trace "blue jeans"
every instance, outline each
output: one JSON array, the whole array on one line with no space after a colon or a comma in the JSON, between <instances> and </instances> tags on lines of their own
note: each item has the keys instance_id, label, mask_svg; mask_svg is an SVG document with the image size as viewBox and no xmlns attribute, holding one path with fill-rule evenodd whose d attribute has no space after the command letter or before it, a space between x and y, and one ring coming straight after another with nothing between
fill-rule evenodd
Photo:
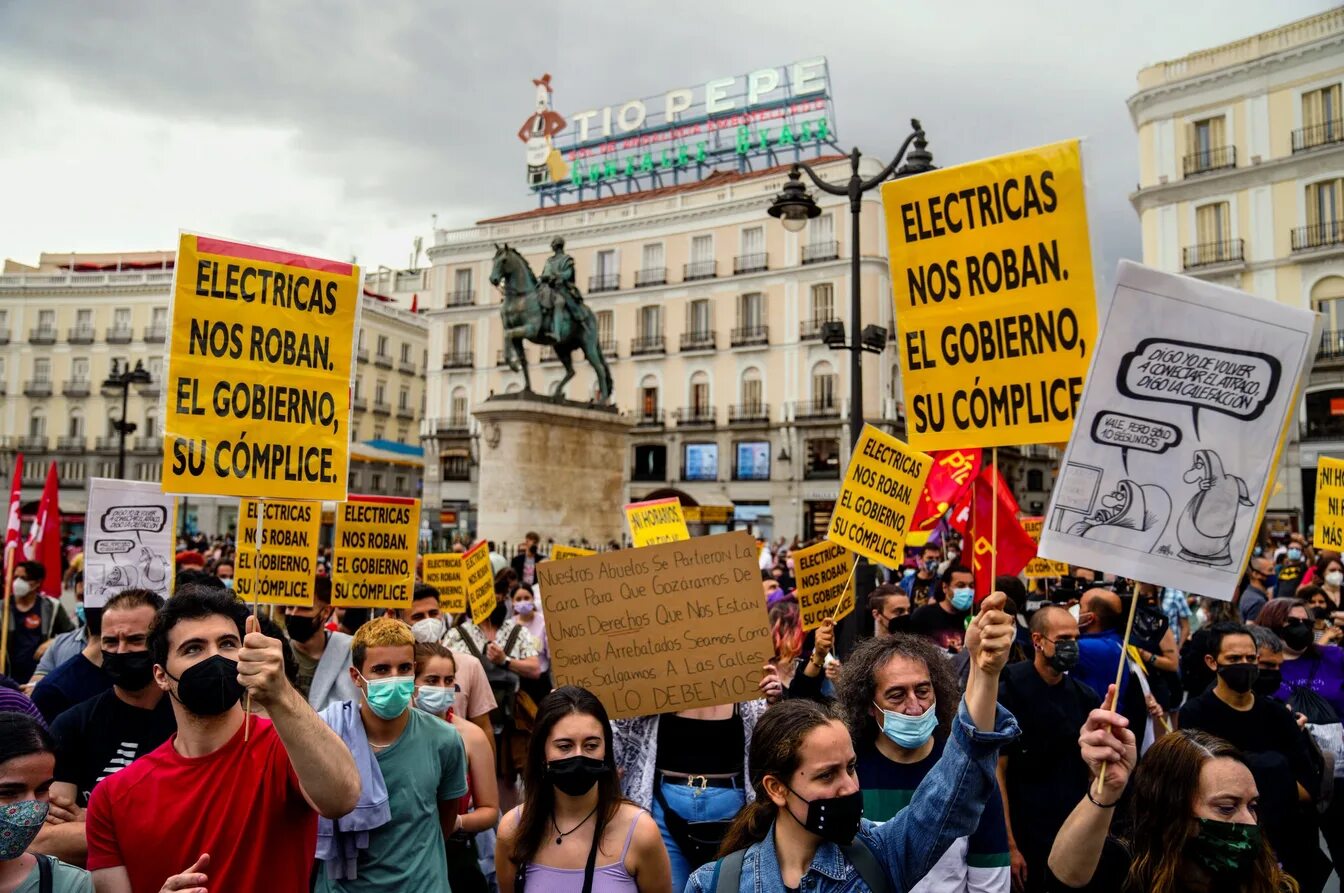
<instances>
[{"instance_id":1,"label":"blue jeans","mask_svg":"<svg viewBox=\"0 0 1344 893\"><path fill-rule=\"evenodd\" d=\"M660 776L654 783L660 785L663 796L671 810L687 821L721 821L733 819L745 804L745 794L736 780L733 788L713 787L700 788L683 783L662 780ZM684 891L690 873L699 866L689 865L685 857L668 831L662 807L655 796L652 806L652 815L660 830L671 861L672 891Z\"/></svg>"}]
</instances>

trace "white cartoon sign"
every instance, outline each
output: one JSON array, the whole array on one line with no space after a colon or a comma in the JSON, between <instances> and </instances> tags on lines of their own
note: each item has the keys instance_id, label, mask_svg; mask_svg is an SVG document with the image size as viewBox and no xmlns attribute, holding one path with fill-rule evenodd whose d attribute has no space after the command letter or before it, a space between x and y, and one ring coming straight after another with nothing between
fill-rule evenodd
<instances>
[{"instance_id":1,"label":"white cartoon sign","mask_svg":"<svg viewBox=\"0 0 1344 893\"><path fill-rule=\"evenodd\" d=\"M86 608L102 607L110 597L127 588L147 588L166 599L170 594L174 571L174 496L161 492L159 482L147 483L114 479L92 478L89 485L84 567Z\"/></svg>"}]
</instances>

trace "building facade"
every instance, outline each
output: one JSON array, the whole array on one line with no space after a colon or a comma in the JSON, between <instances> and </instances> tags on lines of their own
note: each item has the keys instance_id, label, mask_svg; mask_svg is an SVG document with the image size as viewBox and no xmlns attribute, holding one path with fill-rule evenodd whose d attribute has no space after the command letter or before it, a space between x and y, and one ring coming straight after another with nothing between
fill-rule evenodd
<instances>
[{"instance_id":1,"label":"building facade","mask_svg":"<svg viewBox=\"0 0 1344 893\"><path fill-rule=\"evenodd\" d=\"M1319 455L1344 456L1344 112L1340 89L1344 78L1344 9L1336 9L1234 42L1145 68L1138 73L1138 92L1127 100L1140 145L1140 180L1131 200L1141 219L1144 264L1232 286L1263 298L1321 312L1325 330L1279 472L1268 520L1278 527L1309 524Z\"/></svg>"},{"instance_id":2,"label":"building facade","mask_svg":"<svg viewBox=\"0 0 1344 893\"><path fill-rule=\"evenodd\" d=\"M167 346L174 251L119 254L43 254L35 266L8 260L0 279L0 476L8 484L17 453L24 454L23 498L27 504L39 498L50 462L57 462L62 511L70 528L78 533L87 504L87 484L90 477L117 477L121 439L115 423L122 419L123 390L103 386L113 371L142 365L151 382L132 385L125 393L125 419L137 426L125 439L125 478L158 482L162 468L163 373ZM366 296L363 301L352 426L351 490L417 496L421 462L417 434L422 403L427 322L378 298ZM191 496L179 506L179 527L220 534L236 526L237 499Z\"/></svg>"}]
</instances>

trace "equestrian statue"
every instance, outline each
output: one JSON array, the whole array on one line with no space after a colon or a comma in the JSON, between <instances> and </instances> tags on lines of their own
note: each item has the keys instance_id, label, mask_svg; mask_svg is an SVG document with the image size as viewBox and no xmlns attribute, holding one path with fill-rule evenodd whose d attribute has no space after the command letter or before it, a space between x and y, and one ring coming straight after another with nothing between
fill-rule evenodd
<instances>
[{"instance_id":1,"label":"equestrian statue","mask_svg":"<svg viewBox=\"0 0 1344 893\"><path fill-rule=\"evenodd\" d=\"M574 261L564 250L564 239L558 236L550 242L554 253L546 261L539 281L526 260L508 244L497 244L490 279L491 284L501 288L504 294L501 315L504 331L504 355L509 369L523 372L525 392L532 392L523 341L552 346L565 370L565 376L551 389L553 399L563 399L564 388L575 374L571 353L580 349L596 373L602 405L610 402L613 386L611 372L601 352L595 315L587 305L575 284Z\"/></svg>"}]
</instances>

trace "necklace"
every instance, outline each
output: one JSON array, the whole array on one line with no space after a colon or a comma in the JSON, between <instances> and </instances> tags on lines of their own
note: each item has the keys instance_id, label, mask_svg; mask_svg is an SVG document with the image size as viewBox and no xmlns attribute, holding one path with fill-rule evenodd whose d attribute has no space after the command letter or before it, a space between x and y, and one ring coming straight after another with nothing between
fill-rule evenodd
<instances>
[{"instance_id":1,"label":"necklace","mask_svg":"<svg viewBox=\"0 0 1344 893\"><path fill-rule=\"evenodd\" d=\"M556 823L554 813L552 813L552 824L557 833L556 844L561 845L564 837L571 835L585 824L596 812L597 806L595 805L592 811L570 830L562 832Z\"/></svg>"}]
</instances>

